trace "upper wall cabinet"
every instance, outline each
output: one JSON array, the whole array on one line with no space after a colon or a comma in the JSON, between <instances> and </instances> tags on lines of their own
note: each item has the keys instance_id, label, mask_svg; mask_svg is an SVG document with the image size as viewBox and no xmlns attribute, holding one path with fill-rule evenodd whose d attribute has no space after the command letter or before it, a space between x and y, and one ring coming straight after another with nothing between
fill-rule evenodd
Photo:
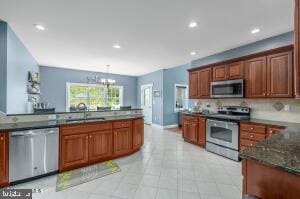
<instances>
[{"instance_id":1,"label":"upper wall cabinet","mask_svg":"<svg viewBox=\"0 0 300 199\"><path fill-rule=\"evenodd\" d=\"M210 88L212 72L211 73L212 69L210 68L206 68L204 69L203 69L195 71L189 73L189 98L192 99L203 99L210 98Z\"/></svg>"},{"instance_id":2,"label":"upper wall cabinet","mask_svg":"<svg viewBox=\"0 0 300 199\"><path fill-rule=\"evenodd\" d=\"M211 89L211 68L207 68L199 71L199 78L198 80L199 84L198 91L198 95L200 99L206 98L210 98Z\"/></svg>"},{"instance_id":3,"label":"upper wall cabinet","mask_svg":"<svg viewBox=\"0 0 300 199\"><path fill-rule=\"evenodd\" d=\"M245 64L246 80L246 97L251 98L262 98L266 97L267 93L267 72L266 57L259 57L261 58L256 58L249 60L247 60Z\"/></svg>"},{"instance_id":4,"label":"upper wall cabinet","mask_svg":"<svg viewBox=\"0 0 300 199\"><path fill-rule=\"evenodd\" d=\"M189 87L190 91L189 94L190 99L201 99L210 98L211 93L211 81L219 81L239 79L245 79L245 98L293 98L295 95L293 88L296 88L296 97L300 98L300 75L299 71L300 61L298 66L293 67L293 45L282 47L234 59L222 62L188 70L189 72ZM295 55L295 63L299 59L296 54Z\"/></svg>"},{"instance_id":5,"label":"upper wall cabinet","mask_svg":"<svg viewBox=\"0 0 300 199\"><path fill-rule=\"evenodd\" d=\"M279 53L257 58L252 59L246 61L245 67L246 75L246 98L284 98L293 97L293 79L292 56L292 50L287 52Z\"/></svg>"},{"instance_id":6,"label":"upper wall cabinet","mask_svg":"<svg viewBox=\"0 0 300 199\"><path fill-rule=\"evenodd\" d=\"M195 72L190 72L189 75L189 98L192 99L197 99L198 97L198 71L193 71Z\"/></svg>"},{"instance_id":7,"label":"upper wall cabinet","mask_svg":"<svg viewBox=\"0 0 300 199\"><path fill-rule=\"evenodd\" d=\"M220 81L238 79L243 79L244 73L244 64L241 60L240 62L235 62L228 65L224 65L213 67L213 81Z\"/></svg>"},{"instance_id":8,"label":"upper wall cabinet","mask_svg":"<svg viewBox=\"0 0 300 199\"><path fill-rule=\"evenodd\" d=\"M300 98L300 0L295 0L295 21L294 19L295 25L294 36L295 36L294 55L294 74L295 84L294 82L295 88L295 94L296 98Z\"/></svg>"}]
</instances>

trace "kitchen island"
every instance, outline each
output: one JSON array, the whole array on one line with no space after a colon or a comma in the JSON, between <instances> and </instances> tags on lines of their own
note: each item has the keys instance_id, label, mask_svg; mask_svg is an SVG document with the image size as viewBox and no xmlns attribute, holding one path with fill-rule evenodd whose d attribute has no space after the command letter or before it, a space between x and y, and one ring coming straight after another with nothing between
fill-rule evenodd
<instances>
[{"instance_id":1,"label":"kitchen island","mask_svg":"<svg viewBox=\"0 0 300 199\"><path fill-rule=\"evenodd\" d=\"M260 123L272 125L279 127L286 127L283 131L269 137L265 140L257 143L250 147L248 147L240 152L240 156L243 160L242 164L243 184L243 194L255 195L263 199L298 199L300 196L300 124L295 124L255 120L251 120L247 123Z\"/></svg>"},{"instance_id":2,"label":"kitchen island","mask_svg":"<svg viewBox=\"0 0 300 199\"><path fill-rule=\"evenodd\" d=\"M39 121L35 121L37 115L20 115L8 116L8 118L2 118L0 125L0 187L5 187L9 185L9 169L10 145L10 132L16 132L54 128L59 129L58 161L57 170L62 172L74 169L129 155L137 151L143 146L144 140L144 124L142 111L136 110L97 112L89 112L89 117L82 117L82 113L65 113L59 116L60 119L52 120L44 120L49 117L42 115L38 116ZM11 123L6 121L16 120L17 117L18 122Z\"/></svg>"}]
</instances>

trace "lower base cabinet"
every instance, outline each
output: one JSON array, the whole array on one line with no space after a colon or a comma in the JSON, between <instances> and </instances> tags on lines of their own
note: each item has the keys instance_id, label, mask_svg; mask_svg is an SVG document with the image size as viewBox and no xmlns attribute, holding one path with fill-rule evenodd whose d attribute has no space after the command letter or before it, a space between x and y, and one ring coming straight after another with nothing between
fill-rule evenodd
<instances>
[{"instance_id":1,"label":"lower base cabinet","mask_svg":"<svg viewBox=\"0 0 300 199\"><path fill-rule=\"evenodd\" d=\"M144 141L144 120L142 119L138 119L133 121L133 150L135 150L141 147L142 145L143 147Z\"/></svg>"},{"instance_id":2,"label":"lower base cabinet","mask_svg":"<svg viewBox=\"0 0 300 199\"><path fill-rule=\"evenodd\" d=\"M130 128L121 128L119 129L114 129L114 133L113 131L114 137L114 148L113 152L115 156L123 155L129 153L132 149L132 129Z\"/></svg>"},{"instance_id":3,"label":"lower base cabinet","mask_svg":"<svg viewBox=\"0 0 300 199\"><path fill-rule=\"evenodd\" d=\"M113 141L112 135L112 131L110 130L105 130L107 131L102 131L90 133L89 136L89 161L99 161L108 157L111 157L112 155L112 139Z\"/></svg>"},{"instance_id":4,"label":"lower base cabinet","mask_svg":"<svg viewBox=\"0 0 300 199\"><path fill-rule=\"evenodd\" d=\"M206 140L206 119L205 117L197 116L191 116L183 115L182 121L182 135L185 141L193 143L205 148Z\"/></svg>"},{"instance_id":5,"label":"lower base cabinet","mask_svg":"<svg viewBox=\"0 0 300 199\"><path fill-rule=\"evenodd\" d=\"M8 144L9 146L8 137L8 133L4 132L0 132L0 187L4 187L8 186Z\"/></svg>"},{"instance_id":6,"label":"lower base cabinet","mask_svg":"<svg viewBox=\"0 0 300 199\"><path fill-rule=\"evenodd\" d=\"M143 145L144 133L144 126L143 119L135 119L133 120L128 120L112 122L103 122L87 124L79 124L62 126L60 129L60 171L65 171L112 159L132 153L137 150Z\"/></svg>"}]
</instances>

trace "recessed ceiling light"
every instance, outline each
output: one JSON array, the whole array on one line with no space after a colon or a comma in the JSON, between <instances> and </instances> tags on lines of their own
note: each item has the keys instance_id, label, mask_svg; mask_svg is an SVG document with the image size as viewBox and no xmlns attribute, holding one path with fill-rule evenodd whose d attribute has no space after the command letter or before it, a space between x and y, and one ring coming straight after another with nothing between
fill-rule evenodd
<instances>
[{"instance_id":1,"label":"recessed ceiling light","mask_svg":"<svg viewBox=\"0 0 300 199\"><path fill-rule=\"evenodd\" d=\"M194 28L199 24L197 22L193 21L194 22L190 22L189 26L190 28Z\"/></svg>"},{"instance_id":2,"label":"recessed ceiling light","mask_svg":"<svg viewBox=\"0 0 300 199\"><path fill-rule=\"evenodd\" d=\"M193 56L197 54L197 53L193 51L193 52L190 53L191 56Z\"/></svg>"},{"instance_id":3,"label":"recessed ceiling light","mask_svg":"<svg viewBox=\"0 0 300 199\"><path fill-rule=\"evenodd\" d=\"M258 28L256 28L251 31L252 34L256 34L260 32L260 29Z\"/></svg>"},{"instance_id":4,"label":"recessed ceiling light","mask_svg":"<svg viewBox=\"0 0 300 199\"><path fill-rule=\"evenodd\" d=\"M113 48L120 49L122 47L119 45L113 45Z\"/></svg>"},{"instance_id":5,"label":"recessed ceiling light","mask_svg":"<svg viewBox=\"0 0 300 199\"><path fill-rule=\"evenodd\" d=\"M43 26L38 24L34 24L35 28L39 30L42 30L43 31L47 29Z\"/></svg>"}]
</instances>

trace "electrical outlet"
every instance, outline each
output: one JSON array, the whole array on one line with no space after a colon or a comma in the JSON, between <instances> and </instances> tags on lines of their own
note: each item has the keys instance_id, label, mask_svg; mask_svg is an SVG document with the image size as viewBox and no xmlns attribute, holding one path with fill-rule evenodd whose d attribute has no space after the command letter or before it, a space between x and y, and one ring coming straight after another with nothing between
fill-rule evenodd
<instances>
[{"instance_id":1,"label":"electrical outlet","mask_svg":"<svg viewBox=\"0 0 300 199\"><path fill-rule=\"evenodd\" d=\"M284 105L284 111L286 112L290 112L290 105Z\"/></svg>"}]
</instances>

